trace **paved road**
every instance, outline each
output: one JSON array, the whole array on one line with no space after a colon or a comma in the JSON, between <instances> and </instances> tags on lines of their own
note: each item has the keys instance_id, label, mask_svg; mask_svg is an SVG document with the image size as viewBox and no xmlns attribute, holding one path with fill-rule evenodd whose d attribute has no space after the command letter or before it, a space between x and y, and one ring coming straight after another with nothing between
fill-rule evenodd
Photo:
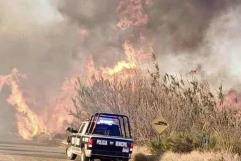
<instances>
[{"instance_id":1,"label":"paved road","mask_svg":"<svg viewBox=\"0 0 241 161\"><path fill-rule=\"evenodd\" d=\"M0 161L68 161L65 156L65 149L64 145L62 146L48 146L46 145L29 142L18 142L0 141ZM81 160L77 157L77 161ZM141 151L137 149L136 149L136 151Z\"/></svg>"},{"instance_id":2,"label":"paved road","mask_svg":"<svg viewBox=\"0 0 241 161\"><path fill-rule=\"evenodd\" d=\"M10 161L18 161L22 160L27 161L29 160L34 161L33 157L34 158L36 158L35 160L47 161L51 160L61 160L65 161L64 147L56 147L43 145L39 145L31 143L22 143L4 142L0 142L0 161L4 161L10 158L12 160L7 160ZM39 158L43 158L44 159L39 159Z\"/></svg>"}]
</instances>

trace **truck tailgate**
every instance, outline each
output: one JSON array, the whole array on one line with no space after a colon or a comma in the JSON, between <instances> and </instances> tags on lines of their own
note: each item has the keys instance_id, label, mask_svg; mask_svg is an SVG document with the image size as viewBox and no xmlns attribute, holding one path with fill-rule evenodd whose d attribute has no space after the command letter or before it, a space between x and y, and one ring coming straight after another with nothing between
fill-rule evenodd
<instances>
[{"instance_id":1,"label":"truck tailgate","mask_svg":"<svg viewBox=\"0 0 241 161\"><path fill-rule=\"evenodd\" d=\"M109 138L97 137L93 137L91 138L93 143L92 150L92 155L99 155L117 157L123 157L128 158L132 152L133 141L131 140L124 139L118 138Z\"/></svg>"}]
</instances>

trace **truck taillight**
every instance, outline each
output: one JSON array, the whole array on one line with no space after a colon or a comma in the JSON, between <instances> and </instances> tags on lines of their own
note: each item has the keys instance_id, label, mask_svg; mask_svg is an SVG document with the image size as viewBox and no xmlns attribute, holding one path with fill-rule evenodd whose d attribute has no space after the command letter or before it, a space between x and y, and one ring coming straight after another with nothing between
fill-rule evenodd
<instances>
[{"instance_id":1,"label":"truck taillight","mask_svg":"<svg viewBox=\"0 0 241 161\"><path fill-rule=\"evenodd\" d=\"M130 151L133 151L133 145L134 147L133 143L130 143L129 145L128 143Z\"/></svg>"},{"instance_id":2,"label":"truck taillight","mask_svg":"<svg viewBox=\"0 0 241 161\"><path fill-rule=\"evenodd\" d=\"M89 147L93 147L94 141L91 137L90 139L89 137L87 145Z\"/></svg>"}]
</instances>

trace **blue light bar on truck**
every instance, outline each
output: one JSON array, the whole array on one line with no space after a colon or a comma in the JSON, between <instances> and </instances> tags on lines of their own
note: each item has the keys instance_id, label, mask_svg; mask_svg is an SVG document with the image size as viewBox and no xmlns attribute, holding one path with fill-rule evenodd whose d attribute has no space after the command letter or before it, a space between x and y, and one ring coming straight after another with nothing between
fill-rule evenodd
<instances>
[{"instance_id":1,"label":"blue light bar on truck","mask_svg":"<svg viewBox=\"0 0 241 161\"><path fill-rule=\"evenodd\" d=\"M116 124L114 120L112 119L104 118L100 118L97 122L97 124L104 124L111 125Z\"/></svg>"}]
</instances>

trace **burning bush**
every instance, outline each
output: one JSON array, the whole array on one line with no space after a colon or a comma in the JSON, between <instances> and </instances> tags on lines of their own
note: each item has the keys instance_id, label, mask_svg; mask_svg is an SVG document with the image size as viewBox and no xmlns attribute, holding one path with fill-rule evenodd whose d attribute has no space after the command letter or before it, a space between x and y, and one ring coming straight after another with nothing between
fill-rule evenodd
<instances>
[{"instance_id":1,"label":"burning bush","mask_svg":"<svg viewBox=\"0 0 241 161\"><path fill-rule=\"evenodd\" d=\"M73 100L76 111L72 113L79 119L83 119L81 114L84 110L88 113L103 112L123 113L130 117L136 142L148 142L157 135L151 127L152 120L160 114L168 121L169 126L163 135L164 138L170 138L173 144L168 148L158 147L164 150L182 151L186 149L190 151L194 149L204 149L204 144L208 144L208 148L232 150L234 152L241 152L240 148L235 145L241 130L240 119L237 112L231 108L226 108L222 105L223 99L222 88L219 88L219 94L214 94L210 88L208 82L196 79L186 80L167 74L161 76L159 72L159 67L157 63L154 63L154 70L147 75L139 73L125 80L115 79L107 79L103 78L94 80L91 85L85 85L79 80L77 84L77 95ZM190 132L196 131L200 134L207 134L208 138L198 136ZM171 137L175 133L179 137L175 139ZM160 144L162 145L167 147L167 145ZM212 140L209 138L216 138Z\"/></svg>"}]
</instances>

